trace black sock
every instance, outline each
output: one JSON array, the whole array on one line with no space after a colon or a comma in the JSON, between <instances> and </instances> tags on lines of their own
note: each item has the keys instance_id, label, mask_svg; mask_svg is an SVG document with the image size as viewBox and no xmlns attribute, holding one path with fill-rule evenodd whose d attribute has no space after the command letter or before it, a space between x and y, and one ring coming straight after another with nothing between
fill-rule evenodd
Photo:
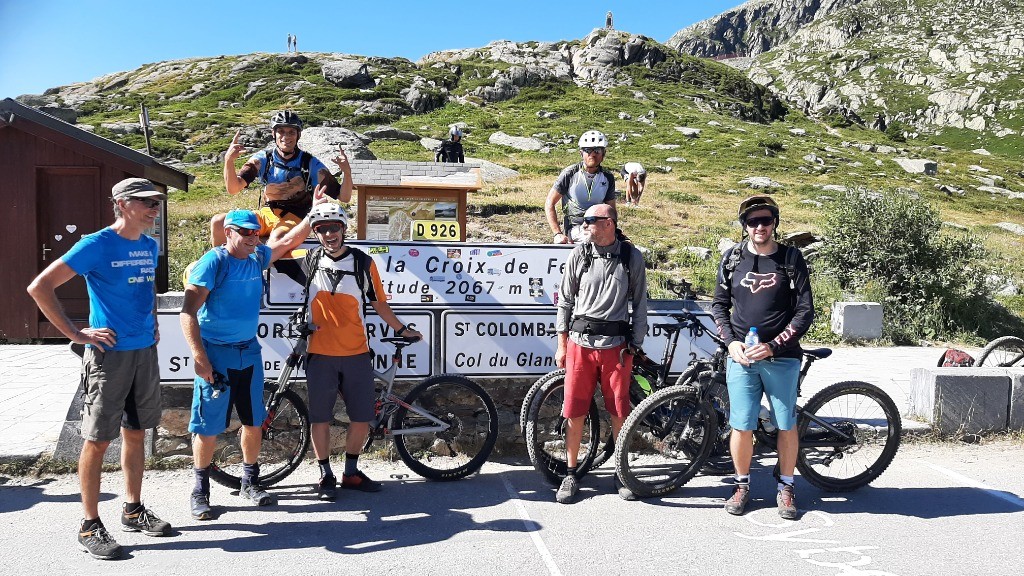
<instances>
[{"instance_id":1,"label":"black sock","mask_svg":"<svg viewBox=\"0 0 1024 576\"><path fill-rule=\"evenodd\" d=\"M571 466L573 467L567 467L566 477L567 476L575 476L577 468L576 466Z\"/></svg>"},{"instance_id":2,"label":"black sock","mask_svg":"<svg viewBox=\"0 0 1024 576\"><path fill-rule=\"evenodd\" d=\"M259 464L255 463L251 464L243 463L243 474L241 480L241 484L246 485L251 485L258 484L259 476Z\"/></svg>"},{"instance_id":3,"label":"black sock","mask_svg":"<svg viewBox=\"0 0 1024 576\"><path fill-rule=\"evenodd\" d=\"M358 471L358 462L359 454L354 454L346 453L345 466L344 471L344 475L349 476L355 475Z\"/></svg>"},{"instance_id":4,"label":"black sock","mask_svg":"<svg viewBox=\"0 0 1024 576\"><path fill-rule=\"evenodd\" d=\"M102 521L98 518L94 519L83 519L81 526L81 532L88 532L93 530L98 527L103 527Z\"/></svg>"},{"instance_id":5,"label":"black sock","mask_svg":"<svg viewBox=\"0 0 1024 576\"><path fill-rule=\"evenodd\" d=\"M318 461L320 472L321 478L329 476L334 476L331 466L329 457Z\"/></svg>"},{"instance_id":6,"label":"black sock","mask_svg":"<svg viewBox=\"0 0 1024 576\"><path fill-rule=\"evenodd\" d=\"M210 495L210 466L203 468L194 468L195 484L193 491L193 494L199 494Z\"/></svg>"},{"instance_id":7,"label":"black sock","mask_svg":"<svg viewBox=\"0 0 1024 576\"><path fill-rule=\"evenodd\" d=\"M123 505L123 511L125 514L129 514L137 512L142 508L142 504L139 502L133 503L125 502Z\"/></svg>"}]
</instances>

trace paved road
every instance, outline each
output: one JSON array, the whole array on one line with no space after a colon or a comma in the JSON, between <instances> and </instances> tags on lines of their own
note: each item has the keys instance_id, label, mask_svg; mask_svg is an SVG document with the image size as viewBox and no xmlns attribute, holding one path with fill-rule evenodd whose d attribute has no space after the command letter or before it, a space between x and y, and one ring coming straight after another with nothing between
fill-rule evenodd
<instances>
[{"instance_id":1,"label":"paved road","mask_svg":"<svg viewBox=\"0 0 1024 576\"><path fill-rule=\"evenodd\" d=\"M514 462L488 463L480 475L453 483L424 482L417 477L389 479L392 473L409 473L399 464L367 462L368 473L385 481L385 490L377 494L344 493L337 503L318 503L309 491L317 470L307 464L274 490L280 504L270 509L250 509L225 489L215 485L212 500L224 509L217 521L191 522L185 506L192 479L187 471L147 472L146 503L177 527L174 536L161 538L114 532L128 552L126 560L102 563L78 551L74 538L79 511L77 484L73 476L38 479L0 478L0 541L4 550L4 573L13 574L361 574L429 575L440 574L790 574L794 575L875 574L951 576L1019 573L1024 532L1024 446L1019 440L985 445L917 444L902 447L893 465L874 485L850 494L825 494L798 481L798 502L807 512L796 522L781 521L776 514L768 460L755 472L753 510L744 517L729 517L720 507L728 488L716 477L699 477L670 497L642 502L624 502L612 493L608 466L583 480L582 500L571 507L553 503L553 489L527 465ZM121 482L117 475L105 475L101 512L109 526L116 527Z\"/></svg>"}]
</instances>

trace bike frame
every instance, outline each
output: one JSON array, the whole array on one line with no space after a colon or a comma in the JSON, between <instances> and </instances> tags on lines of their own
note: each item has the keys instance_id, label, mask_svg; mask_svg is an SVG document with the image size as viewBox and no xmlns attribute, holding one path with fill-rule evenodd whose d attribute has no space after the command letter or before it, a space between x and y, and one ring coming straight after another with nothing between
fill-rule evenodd
<instances>
[{"instance_id":1,"label":"bike frame","mask_svg":"<svg viewBox=\"0 0 1024 576\"><path fill-rule=\"evenodd\" d=\"M379 395L376 403L375 418L370 423L371 430L377 430L384 422L388 422L388 426L384 427L384 435L389 436L408 434L417 434L429 432L442 432L447 430L452 426L417 406L406 402L401 398L394 394L393 389L394 382L401 359L401 350L413 342L403 341L392 341L395 347L390 366L382 372L374 369L373 373L374 379L384 385ZM436 426L424 426L394 430L391 420L400 406L436 424Z\"/></svg>"}]
</instances>

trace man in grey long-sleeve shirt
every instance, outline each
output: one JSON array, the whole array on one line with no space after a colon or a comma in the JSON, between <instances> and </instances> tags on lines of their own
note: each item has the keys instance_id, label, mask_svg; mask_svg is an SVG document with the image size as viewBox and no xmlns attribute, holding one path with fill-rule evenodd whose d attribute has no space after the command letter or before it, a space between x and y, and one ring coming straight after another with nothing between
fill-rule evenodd
<instances>
[{"instance_id":1,"label":"man in grey long-sleeve shirt","mask_svg":"<svg viewBox=\"0 0 1024 576\"><path fill-rule=\"evenodd\" d=\"M589 240L577 246L570 254L560 287L556 325L558 345L555 357L557 366L566 368L563 414L569 424L566 435L567 474L556 494L559 503L571 503L579 489L575 473L585 418L599 381L616 437L630 409L629 389L634 349L642 345L647 329L647 284L643 256L632 244L618 240L616 236L617 214L613 205L599 204L589 208L584 215L584 230L589 233ZM615 476L615 488L623 499L632 500L633 494L620 485ZM628 257L622 257L625 250L630 251Z\"/></svg>"}]
</instances>

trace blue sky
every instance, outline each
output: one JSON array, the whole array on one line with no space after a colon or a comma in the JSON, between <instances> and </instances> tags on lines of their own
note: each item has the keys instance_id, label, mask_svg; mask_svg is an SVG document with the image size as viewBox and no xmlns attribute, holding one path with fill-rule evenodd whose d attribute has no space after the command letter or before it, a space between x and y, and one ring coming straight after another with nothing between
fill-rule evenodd
<instances>
[{"instance_id":1,"label":"blue sky","mask_svg":"<svg viewBox=\"0 0 1024 576\"><path fill-rule=\"evenodd\" d=\"M613 11L616 29L642 34L663 42L680 29L741 4L743 0L667 1L607 1L602 2L517 0L509 2L478 0L473 2L312 0L293 1L177 0L154 2L147 0L0 0L0 98L43 92L47 88L89 80L108 73L134 69L143 64L174 59L259 52L285 52L288 32L297 35L299 50L389 57L402 56L414 61L430 52L446 49L480 47L495 39L553 41L581 38L603 24L606 11Z\"/></svg>"}]
</instances>

